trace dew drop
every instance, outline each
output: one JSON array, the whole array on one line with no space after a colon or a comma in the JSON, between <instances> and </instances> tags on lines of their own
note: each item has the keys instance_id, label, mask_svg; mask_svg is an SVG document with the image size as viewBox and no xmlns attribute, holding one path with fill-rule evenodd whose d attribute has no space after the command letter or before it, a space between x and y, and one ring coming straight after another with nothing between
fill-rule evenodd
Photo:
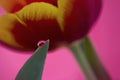
<instances>
[{"instance_id":1,"label":"dew drop","mask_svg":"<svg viewBox=\"0 0 120 80\"><path fill-rule=\"evenodd\" d=\"M44 45L46 41L42 40L38 42L37 46L39 47Z\"/></svg>"}]
</instances>

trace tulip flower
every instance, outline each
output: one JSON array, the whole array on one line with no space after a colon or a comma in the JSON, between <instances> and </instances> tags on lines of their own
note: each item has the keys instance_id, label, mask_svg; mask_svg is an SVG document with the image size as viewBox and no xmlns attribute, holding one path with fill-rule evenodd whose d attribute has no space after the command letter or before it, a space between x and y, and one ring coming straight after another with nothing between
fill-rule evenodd
<instances>
[{"instance_id":1,"label":"tulip flower","mask_svg":"<svg viewBox=\"0 0 120 80\"><path fill-rule=\"evenodd\" d=\"M36 45L39 41L43 40L47 40L50 39L50 49L52 49L55 47L56 47L62 43L66 43L67 44L79 39L80 39L86 35L89 31L91 27L91 26L96 20L99 14L101 7L101 1L99 0L6 0L0 0L0 5L5 9L7 13L1 16L0 17L0 41L6 44L15 48L26 50L34 50L38 47Z\"/></svg>"},{"instance_id":2,"label":"tulip flower","mask_svg":"<svg viewBox=\"0 0 120 80\"><path fill-rule=\"evenodd\" d=\"M96 54L91 45L88 38L86 38L82 41L78 40L84 37L90 30L93 24L96 20L100 12L101 6L101 0L10 0L4 1L6 0L0 0L0 5L5 9L7 13L1 16L0 17L0 41L12 47L24 50L35 50L39 41L42 41L44 46L44 44L43 40L50 40L50 45L49 49L52 49L64 43L65 44L72 44L69 47L78 61L78 62L82 68L88 80L110 80L109 76L100 62L96 55ZM29 64L35 63L39 61L36 61L36 57L32 57L31 59L30 57L30 62L33 58L33 61ZM30 69L30 65L27 65L26 69ZM43 48L42 49L40 47L40 52L43 49L44 53L45 52ZM40 60L43 61L43 63L45 59ZM38 53L40 53L39 52L35 52ZM23 72L24 74L24 69ZM17 79L20 80L22 79Z\"/></svg>"}]
</instances>

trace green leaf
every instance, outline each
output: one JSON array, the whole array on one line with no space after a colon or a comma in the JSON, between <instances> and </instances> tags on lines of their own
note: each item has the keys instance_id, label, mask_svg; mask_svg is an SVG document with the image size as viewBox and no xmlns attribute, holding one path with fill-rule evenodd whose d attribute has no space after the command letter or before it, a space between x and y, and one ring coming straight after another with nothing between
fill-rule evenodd
<instances>
[{"instance_id":1,"label":"green leaf","mask_svg":"<svg viewBox=\"0 0 120 80\"><path fill-rule=\"evenodd\" d=\"M27 61L23 66L17 75L15 80L41 80L42 76L43 69L44 67L44 63L46 58L46 54L48 51L49 41L46 41L45 44L39 47L38 48L34 53Z\"/></svg>"},{"instance_id":2,"label":"green leaf","mask_svg":"<svg viewBox=\"0 0 120 80\"><path fill-rule=\"evenodd\" d=\"M88 37L86 37L82 40L79 40L75 42L72 43L69 47L73 53L73 54L81 67L83 71L86 76L87 80L111 80L111 79L107 72L100 61L95 50L94 49Z\"/></svg>"}]
</instances>

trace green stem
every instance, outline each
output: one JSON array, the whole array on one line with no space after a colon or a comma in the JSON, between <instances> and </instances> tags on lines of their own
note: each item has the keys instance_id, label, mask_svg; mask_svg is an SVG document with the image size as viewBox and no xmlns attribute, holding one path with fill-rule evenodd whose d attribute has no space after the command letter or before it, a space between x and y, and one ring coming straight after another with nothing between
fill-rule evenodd
<instances>
[{"instance_id":1,"label":"green stem","mask_svg":"<svg viewBox=\"0 0 120 80\"><path fill-rule=\"evenodd\" d=\"M77 60L83 71L86 76L86 79L89 80L111 80L111 79L108 74L105 70L103 66L98 58L96 53L93 48L91 43L88 37L86 37L81 41L77 41L73 43L70 45L70 49L71 49L74 55Z\"/></svg>"}]
</instances>

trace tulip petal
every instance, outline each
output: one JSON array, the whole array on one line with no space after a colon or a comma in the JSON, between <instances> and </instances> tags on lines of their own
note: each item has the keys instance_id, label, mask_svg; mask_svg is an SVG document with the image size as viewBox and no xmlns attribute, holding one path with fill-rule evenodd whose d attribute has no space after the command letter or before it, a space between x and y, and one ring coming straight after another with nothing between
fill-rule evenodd
<instances>
[{"instance_id":1,"label":"tulip petal","mask_svg":"<svg viewBox=\"0 0 120 80\"><path fill-rule=\"evenodd\" d=\"M68 17L73 17L68 15L70 15L73 8L74 2L74 0L58 0L57 4L58 2L58 17L57 15L58 23L59 23L62 30L63 32L64 30L65 22L65 18Z\"/></svg>"},{"instance_id":2,"label":"tulip petal","mask_svg":"<svg viewBox=\"0 0 120 80\"><path fill-rule=\"evenodd\" d=\"M25 26L27 25L22 21L14 14L6 14L1 16L0 17L0 41L4 44L10 47L15 49L26 50L32 50L37 48L37 42L39 41L37 37L35 37L35 35L33 35ZM37 41L36 39L37 38Z\"/></svg>"},{"instance_id":3,"label":"tulip petal","mask_svg":"<svg viewBox=\"0 0 120 80\"><path fill-rule=\"evenodd\" d=\"M58 12L60 16L58 16L59 21L60 25L61 23L63 27L64 25L64 32L63 34L66 39L66 41L68 41L70 43L75 40L79 39L83 37L88 33L91 28L93 24L96 20L98 17L99 13L101 9L101 0L58 0L58 6L59 10L58 11L60 12Z\"/></svg>"},{"instance_id":4,"label":"tulip petal","mask_svg":"<svg viewBox=\"0 0 120 80\"><path fill-rule=\"evenodd\" d=\"M8 12L15 12L19 10L25 5L26 5L26 2L23 0L6 0L8 1L4 0L0 0L0 6L1 4L3 8Z\"/></svg>"},{"instance_id":5,"label":"tulip petal","mask_svg":"<svg viewBox=\"0 0 120 80\"><path fill-rule=\"evenodd\" d=\"M34 21L38 21L42 19L55 19L57 16L57 7L48 3L42 2L36 2L32 3L28 5L27 5L22 9L16 13L19 17L20 19L24 21L29 20Z\"/></svg>"},{"instance_id":6,"label":"tulip petal","mask_svg":"<svg viewBox=\"0 0 120 80\"><path fill-rule=\"evenodd\" d=\"M52 4L56 6L57 6L57 0L25 0L27 4L34 2L44 2Z\"/></svg>"},{"instance_id":7,"label":"tulip petal","mask_svg":"<svg viewBox=\"0 0 120 80\"><path fill-rule=\"evenodd\" d=\"M11 32L14 27L15 23L18 23L18 21L15 15L11 14L6 14L2 16L0 16L0 41L1 41L7 44L15 47L20 47L21 48L23 47L19 45L16 41L12 33L13 32ZM19 24L20 24L20 23L19 22Z\"/></svg>"}]
</instances>

